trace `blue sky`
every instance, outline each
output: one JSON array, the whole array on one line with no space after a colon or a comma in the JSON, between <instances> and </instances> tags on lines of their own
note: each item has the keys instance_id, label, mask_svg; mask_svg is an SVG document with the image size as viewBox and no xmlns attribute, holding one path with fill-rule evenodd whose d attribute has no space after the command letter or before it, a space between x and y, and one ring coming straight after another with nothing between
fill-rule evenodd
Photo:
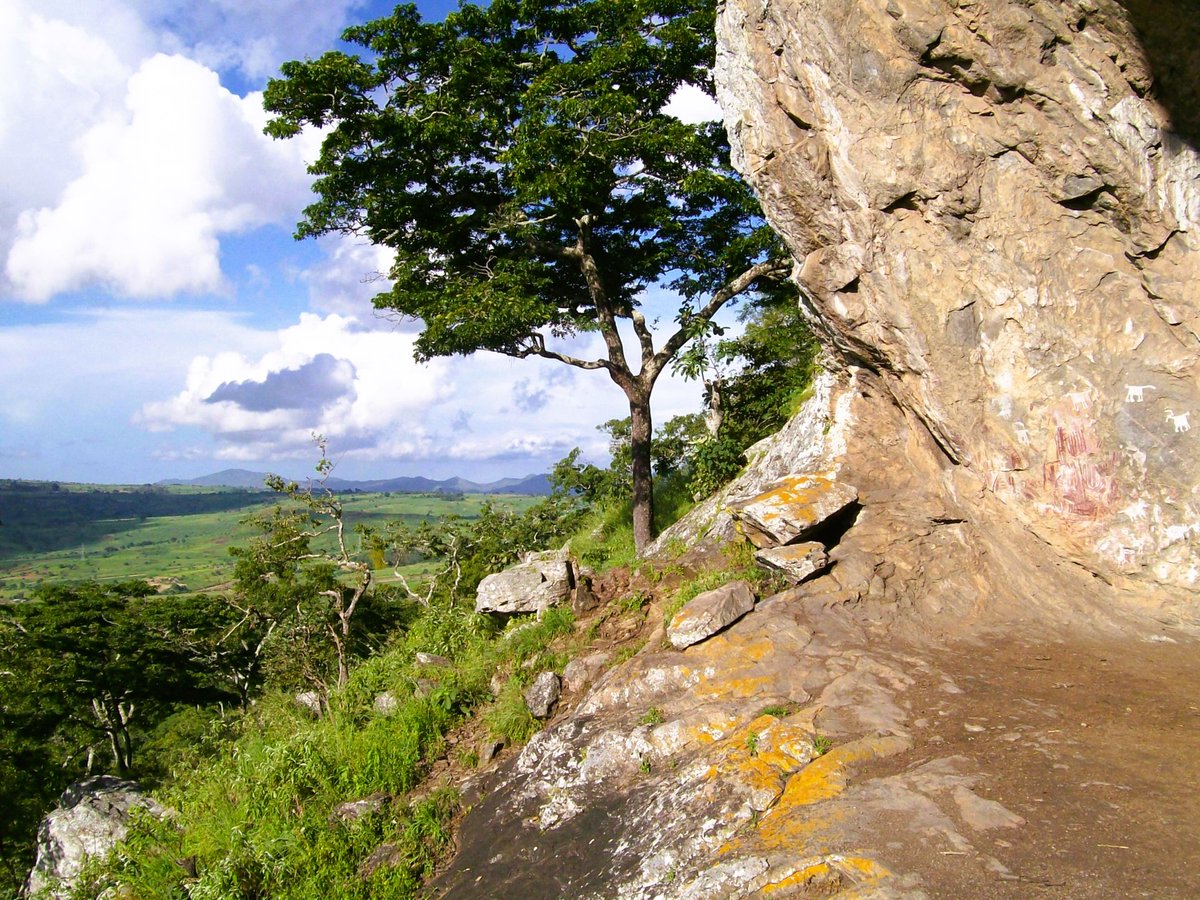
<instances>
[{"instance_id":1,"label":"blue sky","mask_svg":"<svg viewBox=\"0 0 1200 900\"><path fill-rule=\"evenodd\" d=\"M233 466L304 475L315 457L310 434L325 433L342 478L416 474L487 479L543 471L577 445L595 460L605 455L598 423L628 413L623 397L605 376L539 360L517 361L489 354L417 365L412 359L412 328L376 319L369 301L389 260L378 249L346 239L294 242L290 233L310 197L306 164L316 152L315 136L277 143L262 135L261 90L284 60L317 55L333 46L343 27L390 12L391 3L339 0L0 0L0 235L0 477L123 483L195 476ZM656 419L699 408L698 387L667 379L656 388ZM418 2L425 16L441 18L454 3Z\"/></svg>"}]
</instances>

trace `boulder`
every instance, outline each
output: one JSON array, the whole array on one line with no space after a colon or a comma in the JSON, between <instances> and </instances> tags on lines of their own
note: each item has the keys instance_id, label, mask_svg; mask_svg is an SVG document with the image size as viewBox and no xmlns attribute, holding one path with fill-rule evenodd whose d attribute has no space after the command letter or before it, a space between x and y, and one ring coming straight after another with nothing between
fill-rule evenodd
<instances>
[{"instance_id":1,"label":"boulder","mask_svg":"<svg viewBox=\"0 0 1200 900\"><path fill-rule=\"evenodd\" d=\"M529 554L520 562L500 572L486 576L478 585L475 608L478 613L539 613L568 599L575 582L570 561L559 552L542 554Z\"/></svg>"},{"instance_id":2,"label":"boulder","mask_svg":"<svg viewBox=\"0 0 1200 900\"><path fill-rule=\"evenodd\" d=\"M424 652L416 652L415 657L416 663L423 666L440 668L453 667L452 661L446 657L441 655Z\"/></svg>"},{"instance_id":3,"label":"boulder","mask_svg":"<svg viewBox=\"0 0 1200 900\"><path fill-rule=\"evenodd\" d=\"M666 630L668 639L674 648L681 649L705 640L739 619L754 607L756 597L748 582L738 580L701 594L690 601L673 617Z\"/></svg>"},{"instance_id":4,"label":"boulder","mask_svg":"<svg viewBox=\"0 0 1200 900\"><path fill-rule=\"evenodd\" d=\"M36 861L27 881L28 894L32 896L68 897L73 883L90 857L103 857L126 836L130 815L136 809L145 809L155 816L164 817L168 810L143 793L139 783L110 776L95 776L70 785L60 798L58 807L47 815L38 828Z\"/></svg>"},{"instance_id":5,"label":"boulder","mask_svg":"<svg viewBox=\"0 0 1200 900\"><path fill-rule=\"evenodd\" d=\"M296 705L306 710L319 718L323 715L324 708L321 696L318 692L312 691L306 691L295 694L293 699Z\"/></svg>"},{"instance_id":6,"label":"boulder","mask_svg":"<svg viewBox=\"0 0 1200 900\"><path fill-rule=\"evenodd\" d=\"M486 738L479 743L478 751L479 765L484 765L491 762L503 749L505 745L503 741L500 741L493 738Z\"/></svg>"},{"instance_id":7,"label":"boulder","mask_svg":"<svg viewBox=\"0 0 1200 900\"><path fill-rule=\"evenodd\" d=\"M823 523L858 499L857 488L822 475L789 475L753 498L733 505L733 512L748 539L758 548L790 544L810 534Z\"/></svg>"},{"instance_id":8,"label":"boulder","mask_svg":"<svg viewBox=\"0 0 1200 900\"><path fill-rule=\"evenodd\" d=\"M365 881L381 869L393 868L405 862L406 856L403 850L397 845L393 843L385 843L378 846L362 863L359 870L360 877Z\"/></svg>"},{"instance_id":9,"label":"boulder","mask_svg":"<svg viewBox=\"0 0 1200 900\"><path fill-rule=\"evenodd\" d=\"M392 800L391 795L385 792L376 792L366 797L344 802L334 807L330 814L330 822L334 824L343 823L350 823L379 812Z\"/></svg>"},{"instance_id":10,"label":"boulder","mask_svg":"<svg viewBox=\"0 0 1200 900\"><path fill-rule=\"evenodd\" d=\"M823 545L817 542L804 542L790 545L760 549L755 554L755 558L764 568L779 572L792 583L796 584L813 574L829 566L829 557Z\"/></svg>"},{"instance_id":11,"label":"boulder","mask_svg":"<svg viewBox=\"0 0 1200 900\"><path fill-rule=\"evenodd\" d=\"M394 714L399 705L399 700L391 691L381 693L375 696L373 700L373 709L379 715L388 716Z\"/></svg>"},{"instance_id":12,"label":"boulder","mask_svg":"<svg viewBox=\"0 0 1200 900\"><path fill-rule=\"evenodd\" d=\"M544 671L537 676L534 681L523 693L524 700L531 713L537 718L541 719L548 718L559 698L561 691L561 682L559 676L551 671Z\"/></svg>"},{"instance_id":13,"label":"boulder","mask_svg":"<svg viewBox=\"0 0 1200 900\"><path fill-rule=\"evenodd\" d=\"M577 693L583 691L593 683L605 669L611 657L610 653L603 651L599 651L594 653L572 659L564 668L562 677L564 689L569 693Z\"/></svg>"},{"instance_id":14,"label":"boulder","mask_svg":"<svg viewBox=\"0 0 1200 900\"><path fill-rule=\"evenodd\" d=\"M599 597L592 591L590 578L580 573L576 580L576 584L572 594L571 607L574 614L578 617L597 608L601 602Z\"/></svg>"}]
</instances>

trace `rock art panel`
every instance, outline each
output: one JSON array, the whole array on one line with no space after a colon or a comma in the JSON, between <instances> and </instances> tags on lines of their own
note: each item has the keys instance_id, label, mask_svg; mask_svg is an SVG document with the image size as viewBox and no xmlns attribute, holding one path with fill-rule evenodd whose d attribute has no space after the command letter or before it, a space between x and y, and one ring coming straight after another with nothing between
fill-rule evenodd
<instances>
[{"instance_id":1,"label":"rock art panel","mask_svg":"<svg viewBox=\"0 0 1200 900\"><path fill-rule=\"evenodd\" d=\"M754 184L769 218L794 252L803 305L837 369L858 366L878 375L883 393L875 401L897 404L926 428L951 463L969 473L1012 520L1071 560L1107 577L1133 577L1147 589L1188 590L1200 583L1200 542L1170 536L1200 518L1200 448L1189 418L1200 405L1200 171L1194 111L1200 104L1186 54L1200 42L1200 20L1182 0L1153 4L1107 0L1023 0L772 3L765 0L729 0L719 19L718 91L739 166ZM1138 502L1153 510L1136 535L1120 511Z\"/></svg>"}]
</instances>

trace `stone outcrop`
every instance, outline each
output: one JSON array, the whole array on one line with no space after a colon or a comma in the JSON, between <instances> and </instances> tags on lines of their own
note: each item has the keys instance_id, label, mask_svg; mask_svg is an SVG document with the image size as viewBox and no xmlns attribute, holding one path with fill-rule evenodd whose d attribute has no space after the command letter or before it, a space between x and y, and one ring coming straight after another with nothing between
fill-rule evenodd
<instances>
[{"instance_id":1,"label":"stone outcrop","mask_svg":"<svg viewBox=\"0 0 1200 900\"><path fill-rule=\"evenodd\" d=\"M578 693L591 686L610 662L611 654L604 651L599 651L582 656L574 658L565 665L562 675L563 689L571 693Z\"/></svg>"},{"instance_id":2,"label":"stone outcrop","mask_svg":"<svg viewBox=\"0 0 1200 900\"><path fill-rule=\"evenodd\" d=\"M28 891L31 896L65 897L70 895L71 887L89 858L103 856L125 837L130 816L135 809L143 809L156 816L166 815L166 809L144 794L136 782L109 776L94 776L71 785L62 795L57 808L48 814L39 827L36 862L28 880Z\"/></svg>"},{"instance_id":3,"label":"stone outcrop","mask_svg":"<svg viewBox=\"0 0 1200 900\"><path fill-rule=\"evenodd\" d=\"M826 348L847 408L860 423L889 406L928 437L943 472L919 490L960 518L1008 522L1109 583L1131 581L1165 602L1200 583L1200 433L1191 427L1200 410L1200 160L1195 147L1195 8L1181 2L1119 4L1110 0L985 0L968 4L934 0L783 2L729 0L720 19L717 82L739 165L754 184L769 218L794 252L803 303ZM874 454L895 467L904 461L887 452ZM832 471L848 477L835 456Z\"/></svg>"},{"instance_id":4,"label":"stone outcrop","mask_svg":"<svg viewBox=\"0 0 1200 900\"><path fill-rule=\"evenodd\" d=\"M476 612L509 614L518 613L538 613L569 599L576 586L573 564L565 552L551 551L549 552L528 554L518 563L500 572L486 576L478 585L476 599Z\"/></svg>"},{"instance_id":5,"label":"stone outcrop","mask_svg":"<svg viewBox=\"0 0 1200 900\"><path fill-rule=\"evenodd\" d=\"M804 542L796 544L760 549L755 554L755 558L763 567L780 573L791 583L796 584L829 565L829 557L824 546L816 542Z\"/></svg>"},{"instance_id":6,"label":"stone outcrop","mask_svg":"<svg viewBox=\"0 0 1200 900\"><path fill-rule=\"evenodd\" d=\"M746 581L738 580L698 595L681 608L672 618L666 629L667 638L674 648L682 649L707 639L739 619L754 608L755 598L754 591Z\"/></svg>"},{"instance_id":7,"label":"stone outcrop","mask_svg":"<svg viewBox=\"0 0 1200 900\"><path fill-rule=\"evenodd\" d=\"M810 535L828 520L844 510L858 499L858 492L854 487L822 475L799 474L786 477L758 495L733 505L733 513L746 537L758 548L791 544Z\"/></svg>"},{"instance_id":8,"label":"stone outcrop","mask_svg":"<svg viewBox=\"0 0 1200 900\"><path fill-rule=\"evenodd\" d=\"M523 692L523 698L529 710L535 718L544 719L549 717L560 696L561 690L561 679L555 672L547 671L540 673L534 680Z\"/></svg>"}]
</instances>

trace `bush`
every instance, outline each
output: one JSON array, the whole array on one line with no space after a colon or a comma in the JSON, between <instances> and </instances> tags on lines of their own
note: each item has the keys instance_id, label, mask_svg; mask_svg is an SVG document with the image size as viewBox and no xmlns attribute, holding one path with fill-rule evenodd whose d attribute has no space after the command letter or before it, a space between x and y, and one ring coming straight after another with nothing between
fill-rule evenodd
<instances>
[{"instance_id":1,"label":"bush","mask_svg":"<svg viewBox=\"0 0 1200 900\"><path fill-rule=\"evenodd\" d=\"M735 477L746 462L738 441L723 436L708 440L696 446L693 452L689 485L694 495L701 497L708 496L723 486Z\"/></svg>"}]
</instances>

